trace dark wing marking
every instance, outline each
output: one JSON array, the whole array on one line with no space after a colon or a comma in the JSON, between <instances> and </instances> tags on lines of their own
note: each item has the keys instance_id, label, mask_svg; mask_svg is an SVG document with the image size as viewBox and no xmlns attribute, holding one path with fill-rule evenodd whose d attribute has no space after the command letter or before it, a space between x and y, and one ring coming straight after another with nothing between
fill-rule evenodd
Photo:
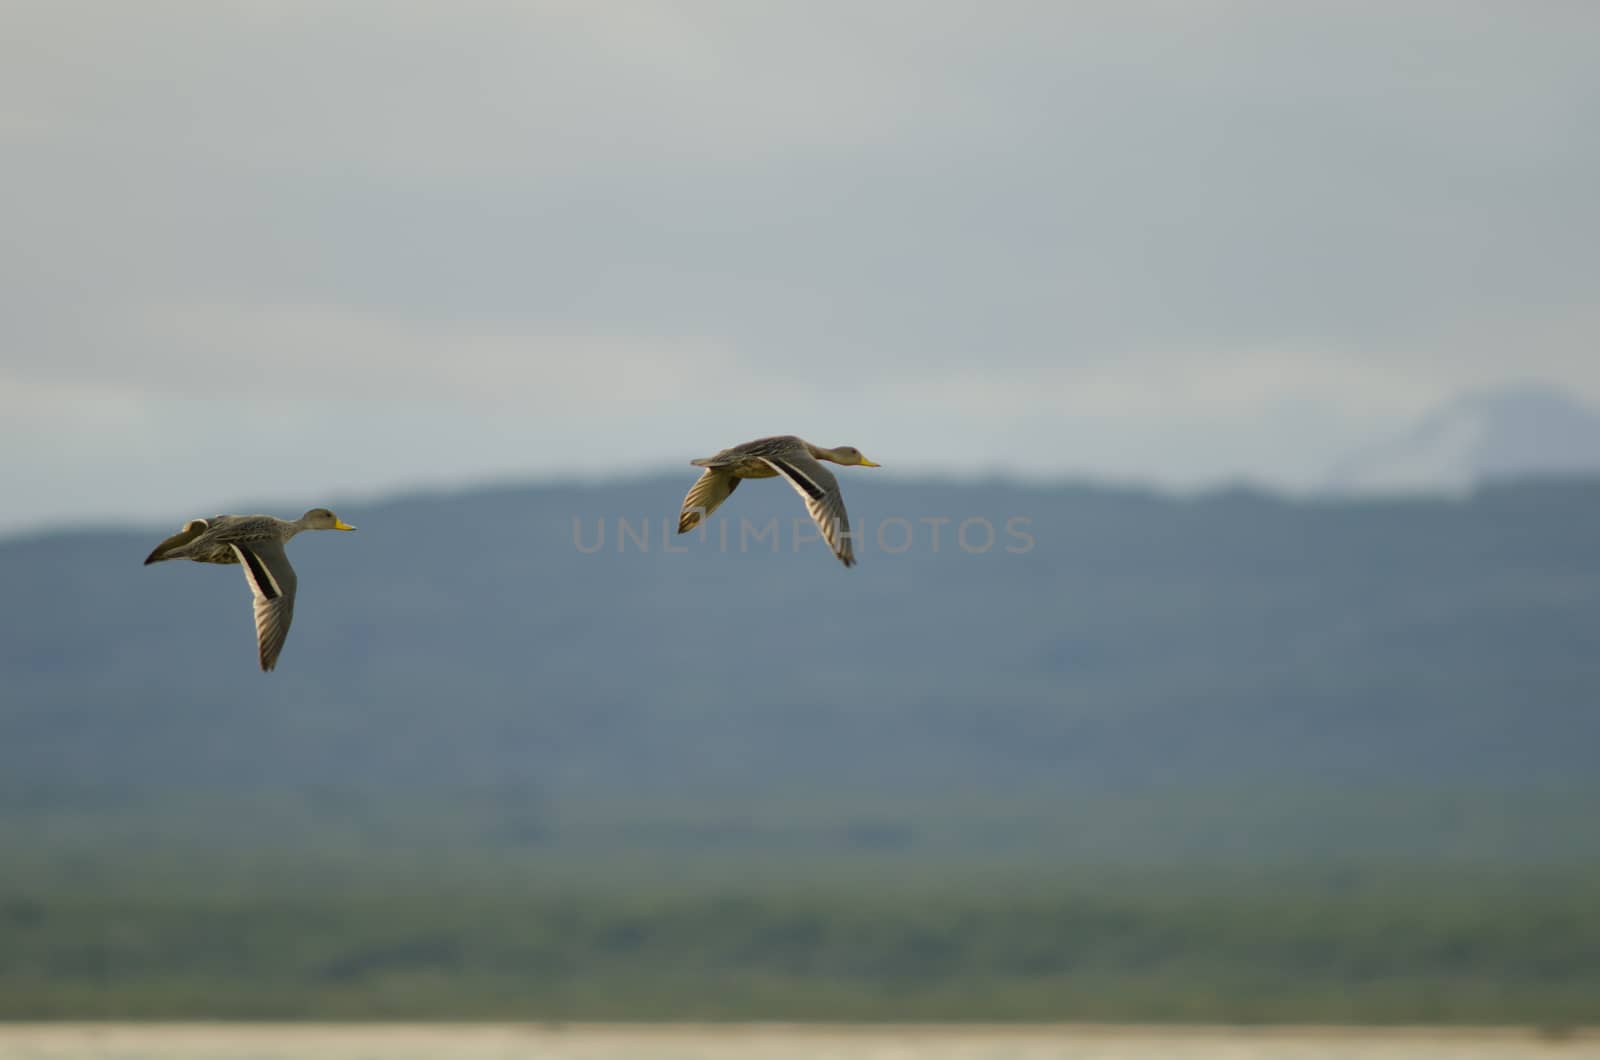
<instances>
[{"instance_id":1,"label":"dark wing marking","mask_svg":"<svg viewBox=\"0 0 1600 1060\"><path fill-rule=\"evenodd\" d=\"M847 515L837 481L833 475L817 461L807 456L762 457L762 459L789 482L805 502L808 511L828 545L847 568L855 563Z\"/></svg>"},{"instance_id":2,"label":"dark wing marking","mask_svg":"<svg viewBox=\"0 0 1600 1060\"><path fill-rule=\"evenodd\" d=\"M277 580L266 567L259 554L252 548L235 544L233 547L241 562L245 566L247 578L255 595L270 600L276 600L282 596L282 590Z\"/></svg>"},{"instance_id":3,"label":"dark wing marking","mask_svg":"<svg viewBox=\"0 0 1600 1060\"><path fill-rule=\"evenodd\" d=\"M232 545L244 570L254 598L254 615L257 634L260 666L263 671L273 671L292 622L297 580L281 542L268 540Z\"/></svg>"}]
</instances>

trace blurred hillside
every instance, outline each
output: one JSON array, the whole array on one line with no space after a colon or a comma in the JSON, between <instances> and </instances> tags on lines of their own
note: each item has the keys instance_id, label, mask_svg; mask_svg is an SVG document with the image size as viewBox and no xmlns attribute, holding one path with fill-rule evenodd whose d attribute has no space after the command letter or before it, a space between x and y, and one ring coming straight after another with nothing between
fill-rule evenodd
<instances>
[{"instance_id":1,"label":"blurred hillside","mask_svg":"<svg viewBox=\"0 0 1600 1060\"><path fill-rule=\"evenodd\" d=\"M548 486L417 497L341 512L360 533L302 535L290 549L302 579L296 623L278 672L256 672L248 594L238 570L189 564L141 567L144 552L169 528L55 534L0 543L0 788L15 827L63 805L129 815L150 804L145 829L183 832L188 817L256 812L255 839L301 836L308 822L273 806L315 793L422 828L418 802L435 808L442 833L479 821L486 834L638 847L635 825L652 846L835 842L844 848L1007 845L1033 858L1406 856L1563 859L1600 853L1600 833L1565 826L1600 808L1594 749L1600 745L1600 482L1552 481L1492 486L1463 501L1291 502L1243 491L1184 499L1107 488L897 483L862 472L845 483L862 538L860 567L842 570L814 540L792 550L793 495L777 484L750 485L712 522L729 525L729 540L660 539L687 476L590 487ZM740 523L756 530L776 517L781 536L739 549ZM648 550L617 534L617 520L649 528Z\"/></svg>"}]
</instances>

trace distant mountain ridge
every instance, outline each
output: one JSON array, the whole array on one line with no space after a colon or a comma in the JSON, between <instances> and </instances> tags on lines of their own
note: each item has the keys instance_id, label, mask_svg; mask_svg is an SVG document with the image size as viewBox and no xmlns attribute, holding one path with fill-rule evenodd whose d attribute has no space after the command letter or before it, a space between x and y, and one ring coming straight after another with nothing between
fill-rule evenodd
<instances>
[{"instance_id":1,"label":"distant mountain ridge","mask_svg":"<svg viewBox=\"0 0 1600 1060\"><path fill-rule=\"evenodd\" d=\"M1410 431L1353 453L1335 465L1328 477L1328 489L1344 493L1463 492L1483 482L1538 475L1600 475L1600 414L1558 387L1525 383L1465 395L1428 414Z\"/></svg>"}]
</instances>

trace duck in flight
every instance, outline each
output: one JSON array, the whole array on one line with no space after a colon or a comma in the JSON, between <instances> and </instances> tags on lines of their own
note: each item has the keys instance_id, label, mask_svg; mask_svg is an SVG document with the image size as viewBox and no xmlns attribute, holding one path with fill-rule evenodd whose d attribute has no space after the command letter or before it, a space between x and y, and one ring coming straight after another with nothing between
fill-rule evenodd
<instances>
[{"instance_id":1,"label":"duck in flight","mask_svg":"<svg viewBox=\"0 0 1600 1060\"><path fill-rule=\"evenodd\" d=\"M837 480L822 464L822 460L845 466L880 467L853 447L821 448L795 436L775 436L751 441L722 451L711 457L693 460L691 464L705 469L684 500L678 531L680 535L694 529L734 492L741 479L783 477L796 490L829 547L847 568L855 563L847 515Z\"/></svg>"},{"instance_id":2,"label":"duck in flight","mask_svg":"<svg viewBox=\"0 0 1600 1060\"><path fill-rule=\"evenodd\" d=\"M191 519L179 533L160 543L145 560L145 565L181 558L204 563L241 564L253 594L260 667L264 671L273 671L287 635L292 618L297 584L296 575L286 556L285 543L303 530L356 530L325 508L314 508L292 522L267 515L220 515L207 519Z\"/></svg>"}]
</instances>

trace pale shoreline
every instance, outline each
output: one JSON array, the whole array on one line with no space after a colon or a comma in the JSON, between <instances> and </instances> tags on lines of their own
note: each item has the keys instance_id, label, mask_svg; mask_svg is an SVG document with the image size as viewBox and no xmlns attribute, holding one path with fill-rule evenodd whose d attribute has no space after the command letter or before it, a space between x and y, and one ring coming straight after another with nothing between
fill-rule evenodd
<instances>
[{"instance_id":1,"label":"pale shoreline","mask_svg":"<svg viewBox=\"0 0 1600 1060\"><path fill-rule=\"evenodd\" d=\"M1600 1060L1600 1028L1547 1031L1526 1027L1405 1027L1064 1024L609 1023L505 1023L21 1022L0 1024L0 1060L924 1060L1547 1060L1552 1057Z\"/></svg>"},{"instance_id":2,"label":"pale shoreline","mask_svg":"<svg viewBox=\"0 0 1600 1060\"><path fill-rule=\"evenodd\" d=\"M741 1040L751 1038L899 1038L1064 1039L1081 1038L1168 1039L1226 1039L1499 1041L1600 1042L1600 1025L1542 1027L1531 1025L1409 1025L955 1022L633 1021L401 1021L367 1020L336 1021L67 1019L0 1021L0 1045L21 1037L44 1039L61 1036L196 1037L230 1036L404 1038L518 1037L543 1038Z\"/></svg>"}]
</instances>

